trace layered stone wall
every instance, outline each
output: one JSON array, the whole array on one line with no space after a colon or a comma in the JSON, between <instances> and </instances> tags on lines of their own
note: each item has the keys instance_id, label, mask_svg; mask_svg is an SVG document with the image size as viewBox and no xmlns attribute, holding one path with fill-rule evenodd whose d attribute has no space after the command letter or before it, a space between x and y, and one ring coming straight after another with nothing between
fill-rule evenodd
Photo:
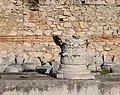
<instances>
[{"instance_id":1,"label":"layered stone wall","mask_svg":"<svg viewBox=\"0 0 120 95\"><path fill-rule=\"evenodd\" d=\"M25 58L27 63L28 62L32 62L39 63L39 60L37 58L39 55L42 59L42 60L46 62L53 59L57 57L57 56L60 51L59 47L55 45L54 40L50 37L53 35L58 35L66 37L70 35L79 35L83 40L78 43L83 44L85 44L87 55L86 60L88 60L86 64L91 64L93 65L98 64L98 65L102 64L102 56L104 53L105 57L105 61L110 62L111 62L112 57L115 56L114 62L119 62L120 60L120 52L119 54L120 48L119 50L120 44L119 39L120 31L120 4L119 0L86 0L85 4L81 4L81 0L39 0L39 2L32 4L34 2L28 2L31 0L0 0L0 58L0 62L1 64L5 63L6 64L14 62L14 56L17 55L19 60Z\"/></svg>"}]
</instances>

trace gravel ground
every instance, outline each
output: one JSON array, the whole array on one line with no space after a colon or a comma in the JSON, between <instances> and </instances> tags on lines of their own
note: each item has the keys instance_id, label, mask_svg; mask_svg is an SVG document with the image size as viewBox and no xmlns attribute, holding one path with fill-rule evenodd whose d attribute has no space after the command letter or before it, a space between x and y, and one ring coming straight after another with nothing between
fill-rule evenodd
<instances>
[{"instance_id":1,"label":"gravel ground","mask_svg":"<svg viewBox=\"0 0 120 95\"><path fill-rule=\"evenodd\" d=\"M108 90L109 90L114 87L120 87L120 75L118 74L107 75L103 76L99 75L96 75L96 80L72 80L58 79L45 75L34 73L18 73L20 74L16 73L17 74L13 73L9 74L5 73L1 73L0 76L1 76L0 85L0 95L3 95L3 93L8 92L16 91L20 92L19 91L23 92L28 93L32 90L38 89L40 93L41 92L46 91L51 91L51 89L59 89L64 87L65 86L69 92L70 91L73 89L77 89L75 90L80 91L80 90L83 86L84 88L89 87L94 87L92 86L97 85L96 87L98 88L101 93L106 92Z\"/></svg>"},{"instance_id":2,"label":"gravel ground","mask_svg":"<svg viewBox=\"0 0 120 95\"><path fill-rule=\"evenodd\" d=\"M63 80L61 79L57 79L52 77L48 75L39 74L35 72L26 72L28 73L24 72L26 73L0 73L0 79L3 80ZM116 81L120 82L120 74L116 74L118 73L114 74L116 73L112 74L104 75L96 74L95 76L95 80L92 81Z\"/></svg>"}]
</instances>

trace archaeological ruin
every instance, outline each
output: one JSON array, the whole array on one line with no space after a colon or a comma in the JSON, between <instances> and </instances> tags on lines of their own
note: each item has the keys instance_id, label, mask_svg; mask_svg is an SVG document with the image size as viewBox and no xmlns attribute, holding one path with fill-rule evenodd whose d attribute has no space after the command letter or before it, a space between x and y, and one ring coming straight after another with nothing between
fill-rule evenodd
<instances>
[{"instance_id":1,"label":"archaeological ruin","mask_svg":"<svg viewBox=\"0 0 120 95\"><path fill-rule=\"evenodd\" d=\"M45 64L52 62L51 63L53 67L57 64L57 65L61 66L56 68L51 69L55 72L57 78L68 79L94 79L94 75L90 72L96 70L100 70L103 63L108 64L112 64L111 67L115 72L119 73L120 71L118 68L120 67L120 0L0 0L0 72L20 72L26 68L35 69L37 66L41 66L41 62Z\"/></svg>"}]
</instances>

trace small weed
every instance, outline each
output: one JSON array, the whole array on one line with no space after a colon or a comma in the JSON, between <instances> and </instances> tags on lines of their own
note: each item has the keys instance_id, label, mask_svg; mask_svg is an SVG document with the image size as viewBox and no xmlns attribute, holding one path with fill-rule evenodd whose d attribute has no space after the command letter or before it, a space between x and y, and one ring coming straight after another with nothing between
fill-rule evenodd
<instances>
[{"instance_id":1,"label":"small weed","mask_svg":"<svg viewBox=\"0 0 120 95\"><path fill-rule=\"evenodd\" d=\"M91 73L100 73L101 75L105 75L111 73L110 70L105 69L101 71L96 70L98 71L91 71Z\"/></svg>"}]
</instances>

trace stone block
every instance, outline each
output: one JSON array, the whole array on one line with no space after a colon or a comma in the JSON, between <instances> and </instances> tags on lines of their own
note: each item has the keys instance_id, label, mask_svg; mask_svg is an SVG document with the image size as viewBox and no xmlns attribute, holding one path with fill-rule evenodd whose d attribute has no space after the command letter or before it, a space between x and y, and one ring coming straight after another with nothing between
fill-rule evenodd
<instances>
[{"instance_id":1,"label":"stone block","mask_svg":"<svg viewBox=\"0 0 120 95\"><path fill-rule=\"evenodd\" d=\"M50 28L51 27L47 24L43 24L45 23L41 24L40 23L39 28L42 30L49 30Z\"/></svg>"},{"instance_id":2,"label":"stone block","mask_svg":"<svg viewBox=\"0 0 120 95\"><path fill-rule=\"evenodd\" d=\"M64 26L65 28L69 28L73 26L72 25L71 22L64 22Z\"/></svg>"},{"instance_id":3,"label":"stone block","mask_svg":"<svg viewBox=\"0 0 120 95\"><path fill-rule=\"evenodd\" d=\"M57 31L55 32L51 33L54 35L61 35L63 31Z\"/></svg>"},{"instance_id":4,"label":"stone block","mask_svg":"<svg viewBox=\"0 0 120 95\"><path fill-rule=\"evenodd\" d=\"M34 34L37 35L43 35L43 31L40 29L36 29L38 30L34 31Z\"/></svg>"},{"instance_id":5,"label":"stone block","mask_svg":"<svg viewBox=\"0 0 120 95\"><path fill-rule=\"evenodd\" d=\"M29 27L33 28L34 27L35 29L36 25L35 23L24 23L25 28L26 27Z\"/></svg>"},{"instance_id":6,"label":"stone block","mask_svg":"<svg viewBox=\"0 0 120 95\"><path fill-rule=\"evenodd\" d=\"M66 64L64 65L63 69L61 69L60 71L58 71L57 78L63 78L63 79L95 79L95 77L92 74L89 74L91 72L88 70L86 68L88 68L83 65L78 65L78 64L77 65L71 64L71 65L70 64L69 65ZM85 68L83 69L83 67ZM77 69L78 67L79 69ZM82 68L80 69L80 68ZM84 71L85 70L85 71Z\"/></svg>"},{"instance_id":7,"label":"stone block","mask_svg":"<svg viewBox=\"0 0 120 95\"><path fill-rule=\"evenodd\" d=\"M60 30L65 30L65 28L59 25L57 25L57 29Z\"/></svg>"},{"instance_id":8,"label":"stone block","mask_svg":"<svg viewBox=\"0 0 120 95\"><path fill-rule=\"evenodd\" d=\"M9 66L6 68L5 68L4 72L9 73L18 73L22 71L23 70L21 66L22 65L15 65L13 66Z\"/></svg>"},{"instance_id":9,"label":"stone block","mask_svg":"<svg viewBox=\"0 0 120 95\"><path fill-rule=\"evenodd\" d=\"M67 16L71 16L71 13L68 11L64 11L64 15Z\"/></svg>"},{"instance_id":10,"label":"stone block","mask_svg":"<svg viewBox=\"0 0 120 95\"><path fill-rule=\"evenodd\" d=\"M75 21L76 22L72 22L73 26L77 28L81 27L80 26L79 22Z\"/></svg>"},{"instance_id":11,"label":"stone block","mask_svg":"<svg viewBox=\"0 0 120 95\"><path fill-rule=\"evenodd\" d=\"M89 27L87 23L85 22L80 22L81 29L82 28L88 28Z\"/></svg>"},{"instance_id":12,"label":"stone block","mask_svg":"<svg viewBox=\"0 0 120 95\"><path fill-rule=\"evenodd\" d=\"M75 21L76 19L76 17L72 16L67 18L71 21Z\"/></svg>"},{"instance_id":13,"label":"stone block","mask_svg":"<svg viewBox=\"0 0 120 95\"><path fill-rule=\"evenodd\" d=\"M116 4L119 5L120 5L120 0L116 0Z\"/></svg>"},{"instance_id":14,"label":"stone block","mask_svg":"<svg viewBox=\"0 0 120 95\"><path fill-rule=\"evenodd\" d=\"M105 1L109 4L115 4L115 1L117 0L107 0Z\"/></svg>"},{"instance_id":15,"label":"stone block","mask_svg":"<svg viewBox=\"0 0 120 95\"><path fill-rule=\"evenodd\" d=\"M47 35L47 36L52 34L53 31L51 30L45 30L43 33L43 35Z\"/></svg>"}]
</instances>

